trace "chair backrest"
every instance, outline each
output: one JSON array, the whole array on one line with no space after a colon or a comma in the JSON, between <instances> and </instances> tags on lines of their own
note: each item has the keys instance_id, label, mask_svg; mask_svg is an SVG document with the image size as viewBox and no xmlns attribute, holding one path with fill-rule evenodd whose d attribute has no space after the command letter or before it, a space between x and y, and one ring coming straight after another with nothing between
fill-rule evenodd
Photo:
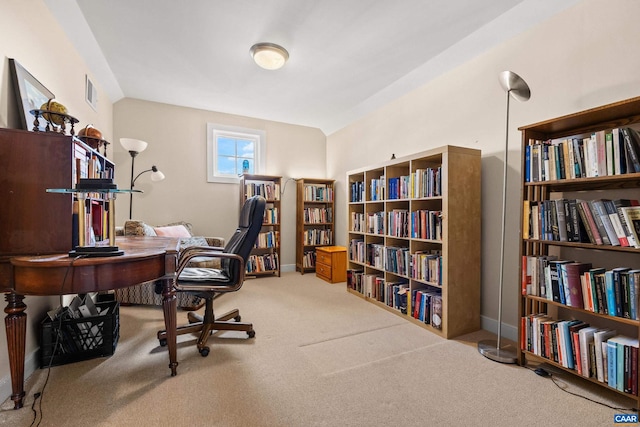
<instances>
[{"instance_id":1,"label":"chair backrest","mask_svg":"<svg viewBox=\"0 0 640 427\"><path fill-rule=\"evenodd\" d=\"M254 246L259 233L262 226L266 202L262 196L254 196L246 200L240 212L239 223L238 227L225 246L223 252L239 255L246 262ZM239 263L235 260L223 259L221 264L222 270L226 272L233 283L237 280L239 273Z\"/></svg>"}]
</instances>

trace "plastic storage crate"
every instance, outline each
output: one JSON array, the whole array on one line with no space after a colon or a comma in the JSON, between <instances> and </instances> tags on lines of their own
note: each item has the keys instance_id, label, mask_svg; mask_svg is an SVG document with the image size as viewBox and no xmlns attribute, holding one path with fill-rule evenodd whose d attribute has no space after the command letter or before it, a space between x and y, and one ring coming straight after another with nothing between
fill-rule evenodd
<instances>
[{"instance_id":1,"label":"plastic storage crate","mask_svg":"<svg viewBox=\"0 0 640 427\"><path fill-rule=\"evenodd\" d=\"M96 303L96 307L100 309L99 315L74 319L51 320L47 315L41 324L40 368L45 368L100 357L112 355L115 351L119 335L119 303L114 301Z\"/></svg>"}]
</instances>

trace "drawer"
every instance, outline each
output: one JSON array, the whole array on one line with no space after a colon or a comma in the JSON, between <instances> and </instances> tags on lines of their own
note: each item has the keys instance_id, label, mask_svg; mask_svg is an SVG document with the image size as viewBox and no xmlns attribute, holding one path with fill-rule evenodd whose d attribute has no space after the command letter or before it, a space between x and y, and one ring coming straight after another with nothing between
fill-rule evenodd
<instances>
[{"instance_id":1,"label":"drawer","mask_svg":"<svg viewBox=\"0 0 640 427\"><path fill-rule=\"evenodd\" d=\"M332 254L324 251L318 250L316 252L316 263L322 263L331 266L332 262Z\"/></svg>"},{"instance_id":2,"label":"drawer","mask_svg":"<svg viewBox=\"0 0 640 427\"><path fill-rule=\"evenodd\" d=\"M331 266L328 265L323 263L317 263L316 266L316 275L321 278L326 279L324 280L331 281L332 279L332 271Z\"/></svg>"}]
</instances>

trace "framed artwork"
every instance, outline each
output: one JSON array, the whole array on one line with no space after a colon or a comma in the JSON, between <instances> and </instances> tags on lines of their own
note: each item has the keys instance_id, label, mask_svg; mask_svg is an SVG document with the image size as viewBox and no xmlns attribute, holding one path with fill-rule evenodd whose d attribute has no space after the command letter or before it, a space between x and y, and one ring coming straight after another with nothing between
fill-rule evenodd
<instances>
[{"instance_id":1,"label":"framed artwork","mask_svg":"<svg viewBox=\"0 0 640 427\"><path fill-rule=\"evenodd\" d=\"M34 115L30 113L31 110L38 109L50 99L55 99L54 94L50 91L14 59L9 58L10 71L13 79L16 98L20 113L20 118L21 128L25 130L30 130L34 129ZM38 130L45 131L45 124L38 124Z\"/></svg>"}]
</instances>

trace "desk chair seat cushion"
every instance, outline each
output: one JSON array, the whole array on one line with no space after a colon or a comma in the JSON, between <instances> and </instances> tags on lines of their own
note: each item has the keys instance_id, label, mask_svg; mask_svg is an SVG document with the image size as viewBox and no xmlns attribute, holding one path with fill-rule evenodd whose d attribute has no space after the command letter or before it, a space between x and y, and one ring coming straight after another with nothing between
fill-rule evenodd
<instances>
[{"instance_id":1,"label":"desk chair seat cushion","mask_svg":"<svg viewBox=\"0 0 640 427\"><path fill-rule=\"evenodd\" d=\"M177 279L182 283L185 284L189 282L215 282L219 284L223 284L229 282L229 275L224 271L220 269L191 267L185 267Z\"/></svg>"}]
</instances>

